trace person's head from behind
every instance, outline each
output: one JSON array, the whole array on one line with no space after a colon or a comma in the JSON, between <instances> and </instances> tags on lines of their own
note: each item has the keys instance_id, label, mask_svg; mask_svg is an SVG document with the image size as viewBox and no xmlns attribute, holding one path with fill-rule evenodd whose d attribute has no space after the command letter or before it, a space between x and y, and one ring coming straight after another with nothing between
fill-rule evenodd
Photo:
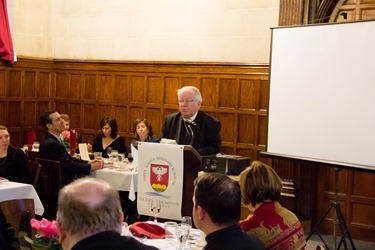
<instances>
[{"instance_id":1,"label":"person's head from behind","mask_svg":"<svg viewBox=\"0 0 375 250\"><path fill-rule=\"evenodd\" d=\"M40 116L40 122L43 128L47 131L54 134L58 135L65 130L64 120L62 119L61 118L60 114L55 110L49 110L45 112Z\"/></svg>"},{"instance_id":2,"label":"person's head from behind","mask_svg":"<svg viewBox=\"0 0 375 250\"><path fill-rule=\"evenodd\" d=\"M181 113L181 114L184 118L188 119L195 115L197 113L201 106L202 98L201 93L199 89L193 86L186 86L178 90L177 93L179 105L179 109Z\"/></svg>"},{"instance_id":3,"label":"person's head from behind","mask_svg":"<svg viewBox=\"0 0 375 250\"><path fill-rule=\"evenodd\" d=\"M65 130L69 131L70 129L70 118L68 114L60 114L61 119L62 119L64 120Z\"/></svg>"},{"instance_id":4,"label":"person's head from behind","mask_svg":"<svg viewBox=\"0 0 375 250\"><path fill-rule=\"evenodd\" d=\"M88 177L84 177L71 183L60 190L58 199L57 218L57 222L60 233L60 240L64 248L70 248L80 240L101 232L110 231L121 233L121 228L123 217L118 191L102 180Z\"/></svg>"},{"instance_id":5,"label":"person's head from behind","mask_svg":"<svg viewBox=\"0 0 375 250\"><path fill-rule=\"evenodd\" d=\"M111 117L105 117L107 118L103 118L100 123L100 127L102 132L103 137L110 137L113 139L117 137L118 127L116 119Z\"/></svg>"},{"instance_id":6,"label":"person's head from behind","mask_svg":"<svg viewBox=\"0 0 375 250\"><path fill-rule=\"evenodd\" d=\"M251 165L246 171L244 185L241 189L242 193L243 202L253 211L257 205L266 201L277 201L280 197L282 186L282 182L280 178L274 170L269 166L259 161L253 161Z\"/></svg>"},{"instance_id":7,"label":"person's head from behind","mask_svg":"<svg viewBox=\"0 0 375 250\"><path fill-rule=\"evenodd\" d=\"M137 140L145 140L147 137L148 136L152 137L153 135L152 127L149 121L145 118L139 118L135 120L133 127L133 131Z\"/></svg>"},{"instance_id":8,"label":"person's head from behind","mask_svg":"<svg viewBox=\"0 0 375 250\"><path fill-rule=\"evenodd\" d=\"M2 125L0 125L0 152L4 152L7 151L10 144L10 137L9 133L8 128Z\"/></svg>"},{"instance_id":9,"label":"person's head from behind","mask_svg":"<svg viewBox=\"0 0 375 250\"><path fill-rule=\"evenodd\" d=\"M205 173L197 178L194 182L195 190L194 188L193 203L193 219L196 226L204 232L207 233L207 227L210 222L212 227L221 228L235 224L237 224L240 218L241 193L239 184L231 179L226 175L219 173Z\"/></svg>"}]
</instances>

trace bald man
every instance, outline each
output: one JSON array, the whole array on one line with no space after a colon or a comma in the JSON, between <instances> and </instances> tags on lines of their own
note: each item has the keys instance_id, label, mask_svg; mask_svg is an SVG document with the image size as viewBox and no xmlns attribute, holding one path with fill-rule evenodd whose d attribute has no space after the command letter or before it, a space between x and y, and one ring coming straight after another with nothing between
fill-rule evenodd
<instances>
[{"instance_id":1,"label":"bald man","mask_svg":"<svg viewBox=\"0 0 375 250\"><path fill-rule=\"evenodd\" d=\"M109 249L113 250L128 249L158 249L151 246L144 245L132 237L120 236L123 218L118 192L107 183L101 180L87 177L77 180L66 186L60 191L58 200L57 223L60 233L60 241L64 250L96 250Z\"/></svg>"}]
</instances>

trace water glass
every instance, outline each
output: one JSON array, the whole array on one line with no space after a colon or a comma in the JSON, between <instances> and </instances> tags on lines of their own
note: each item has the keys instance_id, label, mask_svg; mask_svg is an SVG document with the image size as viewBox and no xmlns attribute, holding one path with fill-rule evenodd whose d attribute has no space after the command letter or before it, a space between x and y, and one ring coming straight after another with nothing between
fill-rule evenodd
<instances>
[{"instance_id":1,"label":"water glass","mask_svg":"<svg viewBox=\"0 0 375 250\"><path fill-rule=\"evenodd\" d=\"M96 159L101 160L102 158L102 152L94 152L94 159Z\"/></svg>"},{"instance_id":2,"label":"water glass","mask_svg":"<svg viewBox=\"0 0 375 250\"><path fill-rule=\"evenodd\" d=\"M32 146L32 150L35 151L39 151L39 149L40 143L37 141L35 141Z\"/></svg>"},{"instance_id":3,"label":"water glass","mask_svg":"<svg viewBox=\"0 0 375 250\"><path fill-rule=\"evenodd\" d=\"M175 239L177 224L176 222L168 221L164 223L165 229L165 233L167 241L168 240L173 240Z\"/></svg>"},{"instance_id":4,"label":"water glass","mask_svg":"<svg viewBox=\"0 0 375 250\"><path fill-rule=\"evenodd\" d=\"M177 249L185 249L188 235L189 231L189 226L186 224L181 224L183 223L179 224L178 223L176 230L176 234L179 244L179 248Z\"/></svg>"}]
</instances>

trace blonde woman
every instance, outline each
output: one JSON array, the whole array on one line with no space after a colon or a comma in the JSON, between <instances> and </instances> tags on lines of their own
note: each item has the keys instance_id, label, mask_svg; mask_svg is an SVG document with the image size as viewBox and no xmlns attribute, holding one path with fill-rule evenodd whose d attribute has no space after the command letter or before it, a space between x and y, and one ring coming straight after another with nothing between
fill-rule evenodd
<instances>
[{"instance_id":1,"label":"blonde woman","mask_svg":"<svg viewBox=\"0 0 375 250\"><path fill-rule=\"evenodd\" d=\"M252 213L248 218L240 222L241 229L246 232L250 232L258 236L264 245L266 249L281 250L304 249L306 244L304 237L304 232L301 224L297 217L292 212L287 209L282 207L278 201L281 193L282 185L281 179L271 167L259 161L254 161L249 168L244 171L240 176L245 178L241 182L241 189L243 201L249 208Z\"/></svg>"}]
</instances>

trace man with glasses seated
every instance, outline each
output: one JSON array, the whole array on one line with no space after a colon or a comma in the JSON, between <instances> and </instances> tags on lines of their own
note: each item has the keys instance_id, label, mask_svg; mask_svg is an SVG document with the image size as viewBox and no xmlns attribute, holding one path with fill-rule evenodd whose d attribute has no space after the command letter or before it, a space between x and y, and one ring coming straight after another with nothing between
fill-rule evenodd
<instances>
[{"instance_id":1,"label":"man with glasses seated","mask_svg":"<svg viewBox=\"0 0 375 250\"><path fill-rule=\"evenodd\" d=\"M180 112L169 115L164 119L162 130L159 140L162 138L172 139L176 140L177 144L186 145L192 145L200 155L212 155L220 153L221 143L221 135L220 137L221 124L218 120L200 110L202 101L202 97L199 89L193 86L185 86L177 91Z\"/></svg>"}]
</instances>

